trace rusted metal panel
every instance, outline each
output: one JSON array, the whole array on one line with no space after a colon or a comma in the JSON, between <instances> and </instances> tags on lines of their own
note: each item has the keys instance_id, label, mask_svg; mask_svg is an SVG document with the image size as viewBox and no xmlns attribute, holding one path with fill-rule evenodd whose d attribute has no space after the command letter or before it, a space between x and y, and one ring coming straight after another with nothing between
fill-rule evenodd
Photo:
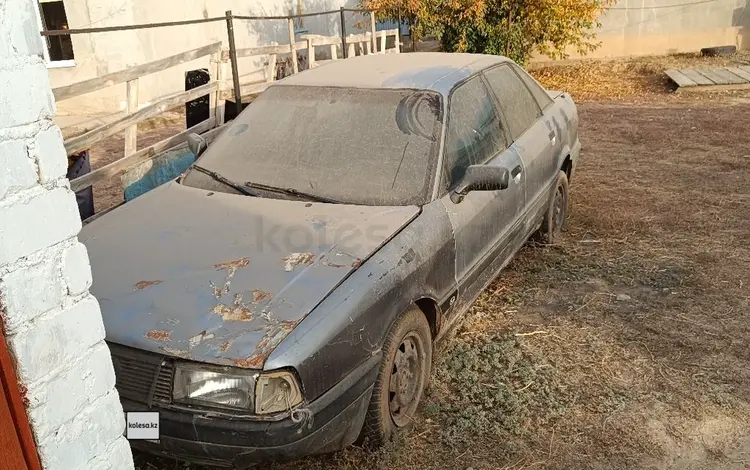
<instances>
[{"instance_id":1,"label":"rusted metal panel","mask_svg":"<svg viewBox=\"0 0 750 470\"><path fill-rule=\"evenodd\" d=\"M91 290L100 302L109 341L146 350L199 361L260 369L267 357L304 317L368 257L419 213L418 207L372 207L324 204L250 197L210 192L169 182L119 208L111 216L100 218L85 226L79 237L89 250L95 282Z\"/></svg>"}]
</instances>

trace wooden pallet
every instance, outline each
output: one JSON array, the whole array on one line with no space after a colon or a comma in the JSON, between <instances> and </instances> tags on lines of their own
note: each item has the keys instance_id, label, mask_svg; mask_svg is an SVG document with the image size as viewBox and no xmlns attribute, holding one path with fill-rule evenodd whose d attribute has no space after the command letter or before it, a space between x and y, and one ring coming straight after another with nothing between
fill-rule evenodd
<instances>
[{"instance_id":1,"label":"wooden pallet","mask_svg":"<svg viewBox=\"0 0 750 470\"><path fill-rule=\"evenodd\" d=\"M750 66L737 66L735 67L701 68L679 69L670 69L665 71L666 75L679 86L676 91L713 91L743 89L750 89Z\"/></svg>"}]
</instances>

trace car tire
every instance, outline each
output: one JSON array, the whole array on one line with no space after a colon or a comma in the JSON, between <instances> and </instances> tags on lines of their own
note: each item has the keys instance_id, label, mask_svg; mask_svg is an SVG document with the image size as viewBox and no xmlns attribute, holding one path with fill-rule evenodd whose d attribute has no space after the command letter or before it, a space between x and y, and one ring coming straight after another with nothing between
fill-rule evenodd
<instances>
[{"instance_id":1,"label":"car tire","mask_svg":"<svg viewBox=\"0 0 750 470\"><path fill-rule=\"evenodd\" d=\"M383 356L359 440L360 443L372 448L380 447L388 441L396 429L408 427L412 423L425 389L429 380L432 357L432 337L429 325L423 313L415 307L405 312L397 319L388 332L382 349Z\"/></svg>"},{"instance_id":2,"label":"car tire","mask_svg":"<svg viewBox=\"0 0 750 470\"><path fill-rule=\"evenodd\" d=\"M569 187L567 174L563 171L559 171L554 190L550 197L548 208L536 237L537 240L547 244L555 244L560 237L561 233L565 226L569 210Z\"/></svg>"}]
</instances>

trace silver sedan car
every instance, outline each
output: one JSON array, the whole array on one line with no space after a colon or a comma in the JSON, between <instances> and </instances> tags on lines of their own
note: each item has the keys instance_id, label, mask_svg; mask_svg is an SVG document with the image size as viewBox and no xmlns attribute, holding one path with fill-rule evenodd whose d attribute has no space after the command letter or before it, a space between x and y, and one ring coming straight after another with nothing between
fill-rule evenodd
<instances>
[{"instance_id":1,"label":"silver sedan car","mask_svg":"<svg viewBox=\"0 0 750 470\"><path fill-rule=\"evenodd\" d=\"M420 53L373 55L342 60L277 81L238 116L208 148L199 136L191 136L191 147L198 158L183 176L136 198L86 225L80 236L89 249L95 281L92 291L100 301L124 410L160 412L160 439L132 442L135 447L192 461L244 468L264 460L280 460L339 449L359 439L376 445L385 442L395 429L410 424L429 379L434 343L442 339L477 297L533 234L552 242L558 236L568 213L569 187L580 153L576 107L568 94L547 91L511 60L491 55Z\"/></svg>"}]
</instances>

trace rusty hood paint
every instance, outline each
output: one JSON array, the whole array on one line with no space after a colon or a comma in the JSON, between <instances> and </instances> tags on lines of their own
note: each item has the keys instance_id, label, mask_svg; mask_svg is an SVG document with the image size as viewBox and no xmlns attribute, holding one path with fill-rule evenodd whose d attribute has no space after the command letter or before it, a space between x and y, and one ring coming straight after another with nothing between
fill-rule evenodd
<instances>
[{"instance_id":1,"label":"rusty hood paint","mask_svg":"<svg viewBox=\"0 0 750 470\"><path fill-rule=\"evenodd\" d=\"M419 207L374 207L316 203L261 198L212 192L180 185L173 182L156 189L87 224L78 237L88 247L94 282L91 291L99 299L108 340L119 344L192 360L250 368L261 368L269 354L306 315L368 257L418 214Z\"/></svg>"}]
</instances>

